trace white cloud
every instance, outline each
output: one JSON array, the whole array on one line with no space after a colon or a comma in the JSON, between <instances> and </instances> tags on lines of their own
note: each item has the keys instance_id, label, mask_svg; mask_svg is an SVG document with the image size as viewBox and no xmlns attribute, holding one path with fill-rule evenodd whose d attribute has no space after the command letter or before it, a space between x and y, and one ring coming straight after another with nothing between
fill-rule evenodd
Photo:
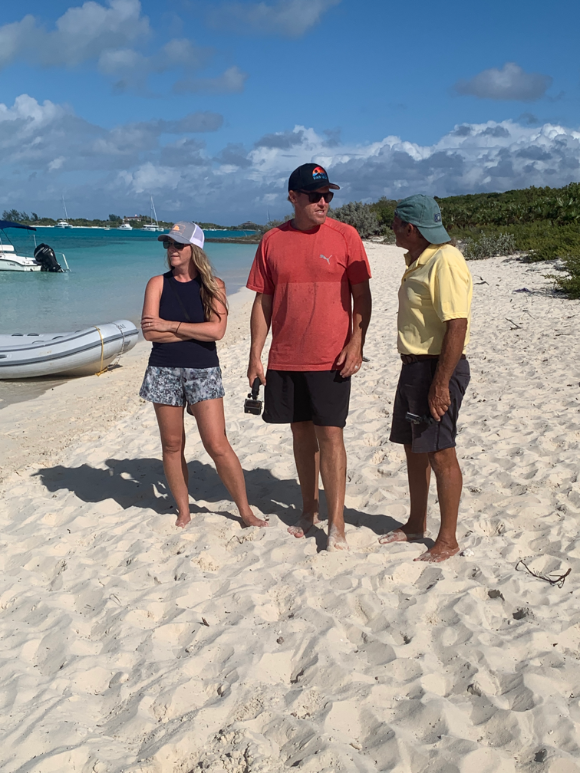
<instances>
[{"instance_id":1,"label":"white cloud","mask_svg":"<svg viewBox=\"0 0 580 773\"><path fill-rule=\"evenodd\" d=\"M0 69L20 60L44 67L64 67L73 68L90 62L99 72L112 80L115 91L137 90L144 95L149 95L148 81L151 75L173 71L180 78L178 91L221 93L238 92L243 90L247 75L233 65L217 78L199 78L196 73L207 65L214 53L212 49L197 45L187 38L174 38L152 53L145 53L141 50L152 34L148 18L143 15L140 0L108 0L108 6L90 0L81 6L69 8L55 23L55 29L49 31L33 16L27 15L21 21L0 26Z\"/></svg>"},{"instance_id":2,"label":"white cloud","mask_svg":"<svg viewBox=\"0 0 580 773\"><path fill-rule=\"evenodd\" d=\"M176 68L189 75L205 65L212 55L211 49L197 46L187 39L172 39L167 43L155 54L147 56L133 49L110 49L102 52L98 61L98 68L101 73L115 79L115 89L122 92L131 89L136 89L146 93L148 77L155 73L162 73Z\"/></svg>"},{"instance_id":3,"label":"white cloud","mask_svg":"<svg viewBox=\"0 0 580 773\"><path fill-rule=\"evenodd\" d=\"M116 76L122 73L137 71L145 66L146 58L142 54L132 49L117 49L115 50L106 50L100 55L98 65L99 69L103 74Z\"/></svg>"},{"instance_id":4,"label":"white cloud","mask_svg":"<svg viewBox=\"0 0 580 773\"><path fill-rule=\"evenodd\" d=\"M37 32L35 18L30 15L26 15L21 21L4 25L0 27L0 68L3 68L22 55L28 50L33 37Z\"/></svg>"},{"instance_id":5,"label":"white cloud","mask_svg":"<svg viewBox=\"0 0 580 773\"><path fill-rule=\"evenodd\" d=\"M423 146L392 136L364 145L339 144L329 148L327 134L302 126L270 136L282 138L279 143L262 138L247 155L241 146L229 146L213 159L213 166L206 164L182 168L180 183L181 204L186 212L193 207L207 219L234 223L249 219L266 219L262 207L266 201L272 213L281 216L288 210L286 185L290 171L302 163L314 161L326 166L331 176L342 188L335 198L338 204L353 200L375 201L382 195L398 199L417 191L441 196L482 191L496 191L538 185L560 186L580 178L580 132L549 124L536 128L508 121L458 126L431 146ZM126 179L125 195L130 196L135 184ZM185 197L182 192L189 189L193 193Z\"/></svg>"},{"instance_id":6,"label":"white cloud","mask_svg":"<svg viewBox=\"0 0 580 773\"><path fill-rule=\"evenodd\" d=\"M278 0L274 3L258 2L233 2L227 3L211 11L208 17L211 25L219 29L227 28L244 33L275 34L293 38L299 37L320 21L323 14L332 7L339 4L341 0Z\"/></svg>"},{"instance_id":7,"label":"white cloud","mask_svg":"<svg viewBox=\"0 0 580 773\"><path fill-rule=\"evenodd\" d=\"M195 112L177 120L157 120L124 124L108 130L77 117L70 108L47 101L41 104L28 95L20 95L11 108L0 103L0 171L31 169L39 173L57 172L118 170L120 165L126 168L136 167L152 154L157 161L164 145L163 140L164 135L182 136L217 131L224 121L221 115L209 112Z\"/></svg>"},{"instance_id":8,"label":"white cloud","mask_svg":"<svg viewBox=\"0 0 580 773\"><path fill-rule=\"evenodd\" d=\"M265 135L255 142L255 146L259 148L267 148L288 149L302 144L304 140L304 130L297 128L292 131L281 132Z\"/></svg>"},{"instance_id":9,"label":"white cloud","mask_svg":"<svg viewBox=\"0 0 580 773\"><path fill-rule=\"evenodd\" d=\"M511 100L527 102L535 101L541 98L552 84L553 80L551 76L535 73L526 73L518 64L507 62L502 69L493 68L482 71L470 80L461 80L456 83L454 88L460 95L469 95L484 99L503 100Z\"/></svg>"},{"instance_id":10,"label":"white cloud","mask_svg":"<svg viewBox=\"0 0 580 773\"><path fill-rule=\"evenodd\" d=\"M242 72L237 66L229 67L221 76L213 78L192 78L179 81L174 84L173 89L174 93L198 93L202 92L214 94L223 93L239 93L243 91L245 82L248 76L247 74Z\"/></svg>"},{"instance_id":11,"label":"white cloud","mask_svg":"<svg viewBox=\"0 0 580 773\"><path fill-rule=\"evenodd\" d=\"M183 137L174 142L166 145L162 148L159 159L159 167L172 167L176 169L182 169L191 165L209 167L211 163L205 152L205 143L195 139Z\"/></svg>"},{"instance_id":12,"label":"white cloud","mask_svg":"<svg viewBox=\"0 0 580 773\"><path fill-rule=\"evenodd\" d=\"M283 216L288 210L286 185L290 172L300 164L313 161L324 165L341 188L335 200L338 204L354 200L373 201L384 195L395 199L417 192L442 196L483 191L498 191L535 185L559 187L580 178L580 131L552 124L538 126L510 121L457 125L432 145L420 145L392 135L368 144L345 144L336 133L334 143L328 143L328 132L302 126L258 138L249 152L240 143L229 143L219 153L210 153L196 133L217 131L223 119L214 113L194 113L177 120L158 120L121 125L111 130L86 122L67 107L21 95L11 107L0 104L0 177L12 181L0 191L0 206L55 214L62 189L87 216L108 215L108 211L138 209L147 190L166 205L165 217L191 216L192 211L201 219L227 223L266 219L265 203L273 216Z\"/></svg>"},{"instance_id":13,"label":"white cloud","mask_svg":"<svg viewBox=\"0 0 580 773\"><path fill-rule=\"evenodd\" d=\"M49 163L48 168L49 171L55 171L61 168L63 165L65 161L65 157L64 156L60 156Z\"/></svg>"},{"instance_id":14,"label":"white cloud","mask_svg":"<svg viewBox=\"0 0 580 773\"><path fill-rule=\"evenodd\" d=\"M27 15L19 22L0 26L0 65L5 66L19 59L47 66L62 66L73 67L98 57L104 51L121 47L136 40L141 40L151 34L148 19L141 16L141 5L139 0L109 0L109 7L90 0L79 7L71 7L55 22L56 30L46 30L34 16Z\"/></svg>"}]
</instances>

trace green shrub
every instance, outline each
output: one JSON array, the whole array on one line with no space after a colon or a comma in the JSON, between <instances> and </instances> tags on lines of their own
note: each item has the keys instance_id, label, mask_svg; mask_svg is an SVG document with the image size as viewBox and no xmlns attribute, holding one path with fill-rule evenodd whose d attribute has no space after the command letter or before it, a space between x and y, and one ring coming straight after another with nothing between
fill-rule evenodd
<instances>
[{"instance_id":1,"label":"green shrub","mask_svg":"<svg viewBox=\"0 0 580 773\"><path fill-rule=\"evenodd\" d=\"M463 254L466 259L480 259L513 254L516 250L516 240L512 234L504 233L493 233L489 234L483 234L477 238L469 238L464 242L463 249Z\"/></svg>"},{"instance_id":2,"label":"green shrub","mask_svg":"<svg viewBox=\"0 0 580 773\"><path fill-rule=\"evenodd\" d=\"M484 237L508 235L514 238L516 248L510 250L523 253L530 262L552 260L572 255L580 254L580 227L575 225L561 226L554 225L549 222L540 222L507 226L500 229L489 226L484 228L456 229L451 232L454 237L463 240L466 244L477 243Z\"/></svg>"},{"instance_id":3,"label":"green shrub","mask_svg":"<svg viewBox=\"0 0 580 773\"><path fill-rule=\"evenodd\" d=\"M559 258L565 259L569 257L580 256L580 229L575 226L553 226L542 223L543 227L538 228L538 223L519 234L517 240L519 249L526 252L529 260L533 262L552 260Z\"/></svg>"},{"instance_id":4,"label":"green shrub","mask_svg":"<svg viewBox=\"0 0 580 773\"><path fill-rule=\"evenodd\" d=\"M545 221L559 225L580 225L580 183L572 183L562 188L556 189L547 187L541 188L532 187L527 189L507 191L503 193L486 193L447 197L443 199L437 199L441 207L444 223L448 230L472 227L517 225Z\"/></svg>"},{"instance_id":5,"label":"green shrub","mask_svg":"<svg viewBox=\"0 0 580 773\"><path fill-rule=\"evenodd\" d=\"M377 213L373 210L371 205L360 202L350 202L337 209L329 210L329 216L355 227L362 239L381 234L386 229L381 225Z\"/></svg>"},{"instance_id":6,"label":"green shrub","mask_svg":"<svg viewBox=\"0 0 580 773\"><path fill-rule=\"evenodd\" d=\"M394 212L398 202L394 200L389 200L383 197L376 202L369 205L371 210L375 212L381 225L389 232L394 216Z\"/></svg>"},{"instance_id":7,"label":"green shrub","mask_svg":"<svg viewBox=\"0 0 580 773\"><path fill-rule=\"evenodd\" d=\"M576 299L580 298L580 254L564 258L564 265L569 276L555 277L555 281L558 287L569 295L570 298Z\"/></svg>"}]
</instances>

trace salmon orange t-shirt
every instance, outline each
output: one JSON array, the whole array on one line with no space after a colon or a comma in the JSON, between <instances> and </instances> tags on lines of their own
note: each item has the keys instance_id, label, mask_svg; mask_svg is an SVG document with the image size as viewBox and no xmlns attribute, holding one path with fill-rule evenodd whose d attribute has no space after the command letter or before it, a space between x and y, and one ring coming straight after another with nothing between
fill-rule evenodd
<instances>
[{"instance_id":1,"label":"salmon orange t-shirt","mask_svg":"<svg viewBox=\"0 0 580 773\"><path fill-rule=\"evenodd\" d=\"M297 230L288 222L267 232L260 242L247 283L248 289L272 296L272 343L267 367L277 370L300 371L322 371L335 369L338 356L350 339L352 323L350 287L370 279L371 273L365 249L357 232L352 226L327 218L324 224L307 231Z\"/></svg>"}]
</instances>

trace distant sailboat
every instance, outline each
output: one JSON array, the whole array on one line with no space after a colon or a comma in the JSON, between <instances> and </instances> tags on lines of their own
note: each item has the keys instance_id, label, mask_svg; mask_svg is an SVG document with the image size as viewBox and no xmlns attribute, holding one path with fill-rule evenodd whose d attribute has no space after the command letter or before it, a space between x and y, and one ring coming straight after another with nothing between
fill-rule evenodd
<instances>
[{"instance_id":1,"label":"distant sailboat","mask_svg":"<svg viewBox=\"0 0 580 773\"><path fill-rule=\"evenodd\" d=\"M56 227L63 228L72 228L68 221L68 214L66 208L65 200L63 194L62 199L63 208L65 217L57 221Z\"/></svg>"},{"instance_id":2,"label":"distant sailboat","mask_svg":"<svg viewBox=\"0 0 580 773\"><path fill-rule=\"evenodd\" d=\"M151 208L150 217L150 222L143 226L142 230L150 232L156 232L164 230L163 228L158 225L157 217L153 200L153 197L151 196L150 204Z\"/></svg>"}]
</instances>

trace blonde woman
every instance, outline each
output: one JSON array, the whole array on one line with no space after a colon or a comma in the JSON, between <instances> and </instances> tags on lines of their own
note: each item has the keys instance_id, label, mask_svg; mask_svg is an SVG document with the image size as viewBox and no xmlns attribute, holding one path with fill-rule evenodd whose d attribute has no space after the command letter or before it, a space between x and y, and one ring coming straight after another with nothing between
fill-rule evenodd
<instances>
[{"instance_id":1,"label":"blonde woman","mask_svg":"<svg viewBox=\"0 0 580 773\"><path fill-rule=\"evenodd\" d=\"M204 235L200 226L190 222L177 222L169 233L158 237L167 251L168 272L150 279L146 288L142 318L142 328L145 339L154 343L140 393L141 397L153 403L161 435L164 469L168 484L178 508L177 526L183 528L190 522L188 471L184 454L185 441L184 408L195 418L204 447L213 460L219 475L235 502L244 526L267 526L268 522L257 518L250 509L241 465L226 436L223 403L224 392L215 341L222 339L226 331L227 317L225 285L214 273L204 250Z\"/></svg>"}]
</instances>

